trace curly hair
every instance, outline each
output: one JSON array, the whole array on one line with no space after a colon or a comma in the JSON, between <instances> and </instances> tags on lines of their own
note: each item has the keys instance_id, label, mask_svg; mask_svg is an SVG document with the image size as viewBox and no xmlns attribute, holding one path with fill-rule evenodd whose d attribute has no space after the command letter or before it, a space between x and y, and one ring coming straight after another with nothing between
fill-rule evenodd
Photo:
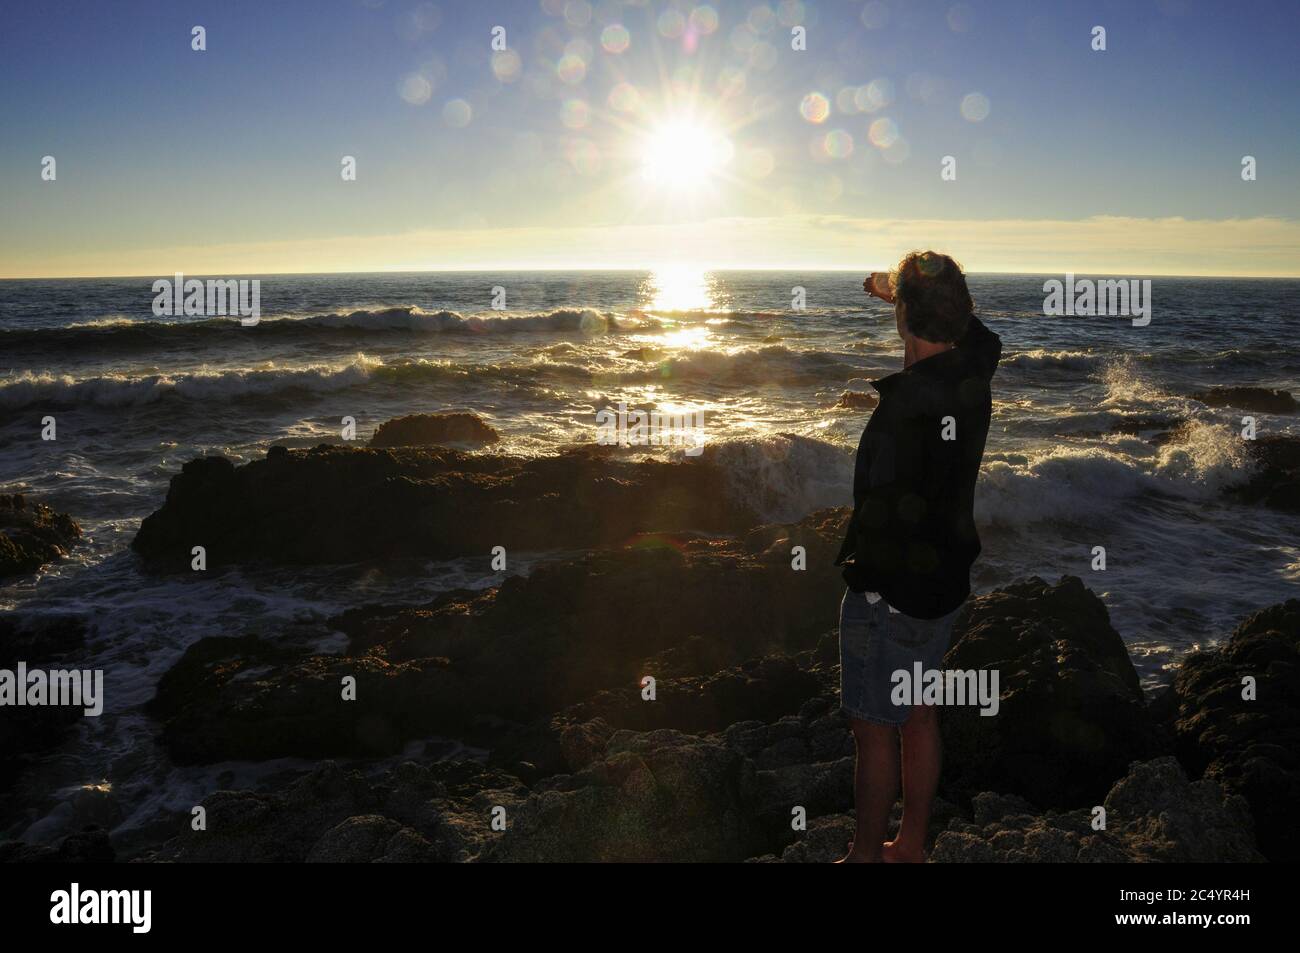
<instances>
[{"instance_id":1,"label":"curly hair","mask_svg":"<svg viewBox=\"0 0 1300 953\"><path fill-rule=\"evenodd\" d=\"M951 257L931 251L909 253L901 261L892 275L895 300L903 305L906 327L912 335L930 342L954 342L963 337L974 311L974 305L960 265Z\"/></svg>"}]
</instances>

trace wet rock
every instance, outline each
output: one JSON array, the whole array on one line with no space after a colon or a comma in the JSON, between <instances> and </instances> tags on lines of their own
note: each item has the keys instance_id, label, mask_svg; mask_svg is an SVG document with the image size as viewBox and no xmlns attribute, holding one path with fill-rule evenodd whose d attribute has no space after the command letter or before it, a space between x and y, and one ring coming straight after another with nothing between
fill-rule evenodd
<instances>
[{"instance_id":1,"label":"wet rock","mask_svg":"<svg viewBox=\"0 0 1300 953\"><path fill-rule=\"evenodd\" d=\"M1259 503L1271 508L1300 514L1300 437L1280 436L1262 436L1247 443L1255 464L1255 470L1244 484L1229 488L1226 492L1230 497L1249 503Z\"/></svg>"},{"instance_id":2,"label":"wet rock","mask_svg":"<svg viewBox=\"0 0 1300 953\"><path fill-rule=\"evenodd\" d=\"M1129 763L1159 754L1157 735L1146 709L1138 678L1121 637L1110 625L1105 605L1075 577L1067 576L1054 586L1036 578L973 599L957 620L944 668L963 670L997 669L1000 679L1000 706L996 716L986 717L972 704L943 708L945 790L959 797L994 788L1026 797L1040 806L1068 807L1082 803L1099 803L1114 780L1123 775Z\"/></svg>"},{"instance_id":3,"label":"wet rock","mask_svg":"<svg viewBox=\"0 0 1300 953\"><path fill-rule=\"evenodd\" d=\"M84 785L75 792L70 800L71 817L70 826L75 829L100 828L112 831L124 818L123 811L111 787L104 783Z\"/></svg>"},{"instance_id":4,"label":"wet rock","mask_svg":"<svg viewBox=\"0 0 1300 953\"><path fill-rule=\"evenodd\" d=\"M46 564L65 557L81 536L80 526L69 516L55 511L43 503L29 502L22 494L0 494L0 578L34 572Z\"/></svg>"},{"instance_id":5,"label":"wet rock","mask_svg":"<svg viewBox=\"0 0 1300 953\"><path fill-rule=\"evenodd\" d=\"M1136 436L1153 431L1176 432L1186 422L1165 416L1149 415L1133 415L1121 417L1111 424L1110 432ZM1088 436L1101 436L1101 431L1089 431Z\"/></svg>"},{"instance_id":6,"label":"wet rock","mask_svg":"<svg viewBox=\"0 0 1300 953\"><path fill-rule=\"evenodd\" d=\"M1175 679L1174 690L1178 704L1172 726L1179 760L1194 777L1203 776L1244 797L1254 818L1261 850L1273 862L1292 862L1300 858L1300 827L1294 807L1300 803L1300 600L1294 599L1257 612L1242 622L1220 648L1189 655ZM1246 678L1254 679L1254 699L1243 698Z\"/></svg>"},{"instance_id":7,"label":"wet rock","mask_svg":"<svg viewBox=\"0 0 1300 953\"><path fill-rule=\"evenodd\" d=\"M75 655L84 646L87 628L85 621L80 616L57 614L0 617L0 668L16 673L18 662L25 662L29 670L76 667ZM69 706L6 706L0 710L0 792L9 789L34 759L56 748L64 741L69 731L83 716L83 709Z\"/></svg>"},{"instance_id":8,"label":"wet rock","mask_svg":"<svg viewBox=\"0 0 1300 953\"><path fill-rule=\"evenodd\" d=\"M84 617L70 614L32 614L22 615L10 614L0 618L0 667L12 669L19 661L27 661L29 666L58 661L84 647L87 633L87 623Z\"/></svg>"},{"instance_id":9,"label":"wet rock","mask_svg":"<svg viewBox=\"0 0 1300 953\"><path fill-rule=\"evenodd\" d=\"M497 431L477 415L470 413L441 413L437 414L415 414L393 419L381 424L369 442L369 446L378 448L460 444L469 445L488 445L497 443L500 439Z\"/></svg>"},{"instance_id":10,"label":"wet rock","mask_svg":"<svg viewBox=\"0 0 1300 953\"><path fill-rule=\"evenodd\" d=\"M1298 403L1289 391L1246 386L1213 387L1212 389L1190 393L1192 398L1213 407L1230 407L1266 413L1296 413Z\"/></svg>"},{"instance_id":11,"label":"wet rock","mask_svg":"<svg viewBox=\"0 0 1300 953\"><path fill-rule=\"evenodd\" d=\"M487 560L495 545L511 552L593 547L624 542L639 533L686 530L726 532L749 528L759 522L747 506L728 494L726 469L696 461L638 461L619 455L617 448L585 447L542 458L473 455L445 447L370 449L323 445L306 451L273 447L264 459L236 467L223 457L191 460L171 482L164 505L144 520L131 546L156 568L189 570L192 546L204 545L209 569L252 561L297 564L343 563L411 557L444 559L475 555Z\"/></svg>"}]
</instances>

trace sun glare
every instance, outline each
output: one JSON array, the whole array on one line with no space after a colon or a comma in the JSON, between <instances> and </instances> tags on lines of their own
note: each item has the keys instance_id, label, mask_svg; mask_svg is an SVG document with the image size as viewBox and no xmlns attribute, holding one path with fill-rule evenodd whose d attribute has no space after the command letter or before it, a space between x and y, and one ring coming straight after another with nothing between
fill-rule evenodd
<instances>
[{"instance_id":1,"label":"sun glare","mask_svg":"<svg viewBox=\"0 0 1300 953\"><path fill-rule=\"evenodd\" d=\"M693 191L706 185L730 162L734 149L727 136L703 123L690 118L676 118L661 123L646 133L641 153L643 178L649 183L679 191Z\"/></svg>"},{"instance_id":2,"label":"sun glare","mask_svg":"<svg viewBox=\"0 0 1300 953\"><path fill-rule=\"evenodd\" d=\"M650 276L645 290L648 294L650 307L655 310L669 312L707 309L713 306L713 296L708 277L702 270L682 265L671 265L658 268Z\"/></svg>"}]
</instances>

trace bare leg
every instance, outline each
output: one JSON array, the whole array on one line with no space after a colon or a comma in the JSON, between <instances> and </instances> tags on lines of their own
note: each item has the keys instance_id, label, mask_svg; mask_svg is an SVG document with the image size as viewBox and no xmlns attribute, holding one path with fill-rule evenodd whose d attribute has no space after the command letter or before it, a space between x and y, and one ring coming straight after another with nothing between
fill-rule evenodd
<instances>
[{"instance_id":1,"label":"bare leg","mask_svg":"<svg viewBox=\"0 0 1300 953\"><path fill-rule=\"evenodd\" d=\"M888 862L923 862L924 848L933 800L937 789L941 766L941 744L938 710L935 706L912 706L910 716L901 729L902 758L903 813L899 833L896 839L883 845L883 859Z\"/></svg>"},{"instance_id":2,"label":"bare leg","mask_svg":"<svg viewBox=\"0 0 1300 953\"><path fill-rule=\"evenodd\" d=\"M855 791L856 829L854 841L847 856L840 862L878 862L882 861L881 846L888 829L890 811L897 797L899 782L899 732L897 728L882 726L850 718L856 745Z\"/></svg>"}]
</instances>

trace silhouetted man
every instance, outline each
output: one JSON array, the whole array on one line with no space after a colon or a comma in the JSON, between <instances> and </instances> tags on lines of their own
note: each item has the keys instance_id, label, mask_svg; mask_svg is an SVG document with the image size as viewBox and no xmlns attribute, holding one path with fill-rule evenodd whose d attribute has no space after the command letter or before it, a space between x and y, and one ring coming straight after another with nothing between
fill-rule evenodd
<instances>
[{"instance_id":1,"label":"silhouetted man","mask_svg":"<svg viewBox=\"0 0 1300 953\"><path fill-rule=\"evenodd\" d=\"M922 862L931 805L940 776L941 744L937 707L895 702L893 673L904 670L911 679L917 661L925 672L939 668L947 650L954 618L970 592L969 570L981 547L973 516L974 491L991 417L990 382L1001 353L1001 340L977 319L961 267L947 256L928 252L907 254L893 274L874 273L863 284L867 293L894 304L898 332L905 345L903 370L872 383L881 396L858 445L854 478L854 512L838 558L848 587L840 607L841 702L854 733L857 755L855 776L856 834L844 862ZM900 779L900 740L903 817L897 838L884 842Z\"/></svg>"}]
</instances>

